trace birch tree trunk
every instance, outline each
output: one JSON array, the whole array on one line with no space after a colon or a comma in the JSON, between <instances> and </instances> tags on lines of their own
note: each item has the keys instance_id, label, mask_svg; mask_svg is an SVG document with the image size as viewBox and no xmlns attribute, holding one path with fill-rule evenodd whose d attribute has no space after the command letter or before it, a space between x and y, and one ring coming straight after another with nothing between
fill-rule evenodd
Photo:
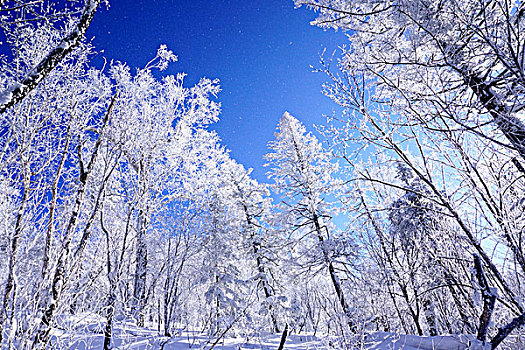
<instances>
[{"instance_id":1,"label":"birch tree trunk","mask_svg":"<svg viewBox=\"0 0 525 350\"><path fill-rule=\"evenodd\" d=\"M29 162L25 163L23 172L22 191L22 196L16 216L14 228L10 241L10 252L8 264L8 274L6 283L3 294L3 299L0 311L0 348L2 344L3 333L5 329L4 325L8 318L8 314L12 308L13 293L14 287L14 277L17 260L18 243L22 232L22 217L23 217L31 189L30 186L30 171Z\"/></svg>"},{"instance_id":2,"label":"birch tree trunk","mask_svg":"<svg viewBox=\"0 0 525 350\"><path fill-rule=\"evenodd\" d=\"M62 246L53 275L50 299L41 319L40 326L36 333L33 344L33 348L39 345L45 349L49 334L53 325L53 319L59 303L65 280L68 266L68 261L70 253L73 236L78 220L80 216L85 194L89 180L96 162L103 139L104 130L108 124L118 94L115 94L112 99L104 116L100 132L96 141L87 166L85 167L82 159L81 142L77 146L79 166L79 186L77 190L74 206L69 218L64 234L64 239Z\"/></svg>"},{"instance_id":3,"label":"birch tree trunk","mask_svg":"<svg viewBox=\"0 0 525 350\"><path fill-rule=\"evenodd\" d=\"M85 34L91 22L100 3L100 0L86 0L82 15L74 29L47 55L34 67L24 79L0 93L0 114L4 112L9 108L21 101L37 86L67 55L73 51Z\"/></svg>"},{"instance_id":4,"label":"birch tree trunk","mask_svg":"<svg viewBox=\"0 0 525 350\"><path fill-rule=\"evenodd\" d=\"M146 236L147 223L144 210L140 209L138 213L138 225L136 241L136 260L134 281L133 302L133 314L135 317L139 326L144 326L144 310L146 294L147 261L148 263Z\"/></svg>"}]
</instances>

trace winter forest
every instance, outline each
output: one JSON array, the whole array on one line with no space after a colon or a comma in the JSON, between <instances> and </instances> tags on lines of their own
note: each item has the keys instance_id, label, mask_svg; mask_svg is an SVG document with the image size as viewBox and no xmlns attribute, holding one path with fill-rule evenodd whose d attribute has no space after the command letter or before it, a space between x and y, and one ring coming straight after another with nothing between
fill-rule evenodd
<instances>
[{"instance_id":1,"label":"winter forest","mask_svg":"<svg viewBox=\"0 0 525 350\"><path fill-rule=\"evenodd\" d=\"M287 0L289 6L310 10L316 18L312 25L347 35L347 44L334 55L310 62L326 81L321 92L339 109L310 131L296 114L283 113L264 158L267 181L255 181L251 170L236 161L211 126L221 118L220 80L203 78L195 84L185 83L185 73L166 74L165 69L178 61L170 46L162 45L147 64L139 68L108 58L100 68L90 62L105 48L94 46L86 33L97 14L110 4L100 0L0 0L0 25L2 36L0 63L0 349L444 349L525 349L525 6L522 0Z\"/></svg>"}]
</instances>

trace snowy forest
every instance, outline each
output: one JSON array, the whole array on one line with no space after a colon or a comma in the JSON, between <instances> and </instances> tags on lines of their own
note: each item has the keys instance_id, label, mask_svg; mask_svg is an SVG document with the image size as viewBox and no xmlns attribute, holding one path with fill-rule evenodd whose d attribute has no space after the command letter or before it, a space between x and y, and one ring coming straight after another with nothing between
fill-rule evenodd
<instances>
[{"instance_id":1,"label":"snowy forest","mask_svg":"<svg viewBox=\"0 0 525 350\"><path fill-rule=\"evenodd\" d=\"M0 26L3 37L0 70L0 349L468 349L525 349L525 4L520 0L291 0L288 5L308 9L316 18L312 25L347 34L347 45L333 56L310 62L327 80L322 92L339 109L315 129L307 130L299 115L283 114L265 155L267 182L255 181L250 170L235 160L212 127L221 117L219 80L203 78L194 85L186 84L184 72L172 76L164 72L178 57L164 44L145 66L137 68L108 58L100 68L90 62L105 48L94 46L86 33L98 10L109 5L102 0L0 0Z\"/></svg>"}]
</instances>

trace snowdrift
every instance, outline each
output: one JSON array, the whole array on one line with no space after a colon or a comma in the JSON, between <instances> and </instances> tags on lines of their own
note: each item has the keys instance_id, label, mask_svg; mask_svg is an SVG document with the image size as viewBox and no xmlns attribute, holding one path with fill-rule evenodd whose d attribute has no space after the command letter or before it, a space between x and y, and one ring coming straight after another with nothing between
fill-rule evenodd
<instances>
[{"instance_id":1,"label":"snowdrift","mask_svg":"<svg viewBox=\"0 0 525 350\"><path fill-rule=\"evenodd\" d=\"M490 344L482 345L473 335L450 335L426 337L411 335L403 335L385 332L376 332L366 337L365 344L365 349L370 350L445 350L486 350L490 349Z\"/></svg>"}]
</instances>

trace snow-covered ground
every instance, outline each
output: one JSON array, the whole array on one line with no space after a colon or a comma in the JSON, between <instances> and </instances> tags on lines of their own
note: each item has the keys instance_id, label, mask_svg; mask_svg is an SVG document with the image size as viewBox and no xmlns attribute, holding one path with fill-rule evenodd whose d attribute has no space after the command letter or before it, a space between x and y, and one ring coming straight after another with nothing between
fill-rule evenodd
<instances>
[{"instance_id":1,"label":"snow-covered ground","mask_svg":"<svg viewBox=\"0 0 525 350\"><path fill-rule=\"evenodd\" d=\"M225 338L214 346L215 340L205 335L194 332L182 332L177 336L171 338L159 336L157 331L141 329L131 326L124 330L116 330L112 344L114 349L134 349L138 350L153 349L175 350L190 349L246 350L261 349L276 350L280 342L280 335L270 335L263 337L245 338L247 337ZM420 337L412 335L401 335L379 332L369 336L363 345L355 348L365 350L478 350L490 349L489 345L484 347L469 336L448 336ZM74 350L102 349L103 339L103 334L77 334L73 337L62 333L53 339L57 348ZM309 335L290 335L286 340L285 349L296 350L307 350L336 349L325 344L322 339Z\"/></svg>"},{"instance_id":2,"label":"snow-covered ground","mask_svg":"<svg viewBox=\"0 0 525 350\"><path fill-rule=\"evenodd\" d=\"M255 349L277 349L281 339L281 334L269 334L264 336L240 337L223 337L217 343L217 338L195 331L181 330L173 337L160 336L158 329L137 327L134 323L122 320L116 323L113 331L112 344L113 349L134 349L138 350L155 349L171 350L194 349L242 350ZM463 335L453 335L429 337L421 337L413 335L402 335L384 332L376 332L364 337L360 345L347 347L348 349L373 350L480 350L490 349L490 345L482 346L473 336ZM95 349L102 349L104 340L103 333L106 319L90 314L76 315L75 320L66 318L60 320L61 329L55 329L52 333L51 341L53 349L76 349L80 350ZM329 339L308 334L298 335L293 334L288 336L285 345L285 349L296 350L320 350L337 349Z\"/></svg>"},{"instance_id":3,"label":"snow-covered ground","mask_svg":"<svg viewBox=\"0 0 525 350\"><path fill-rule=\"evenodd\" d=\"M281 339L281 334L269 334L264 336L240 337L223 337L216 344L217 338L196 331L180 330L174 337L161 336L157 329L137 327L133 322L119 321L114 325L112 340L112 349L133 349L137 350L156 349L172 350L191 349L206 349L231 350L254 349L277 349ZM106 319L92 314L77 315L73 318L59 319L60 329L54 329L51 336L52 349L69 349L73 350L102 349L104 340L103 333ZM330 349L323 344L322 339L305 333L304 335L288 335L284 349L303 350Z\"/></svg>"},{"instance_id":4,"label":"snow-covered ground","mask_svg":"<svg viewBox=\"0 0 525 350\"><path fill-rule=\"evenodd\" d=\"M483 346L472 335L450 335L444 336L422 337L414 335L403 335L384 332L377 332L370 335L366 338L366 344L365 349L370 350L456 350L481 350L490 349L490 345Z\"/></svg>"},{"instance_id":5,"label":"snow-covered ground","mask_svg":"<svg viewBox=\"0 0 525 350\"><path fill-rule=\"evenodd\" d=\"M193 332L185 331L178 335L170 338L158 335L158 332L151 330L139 329L131 326L124 330L116 330L113 339L112 345L114 349L134 349L138 350L155 349L173 350L192 349L210 349L227 350L262 349L277 349L280 341L280 335L269 335L265 337L256 337L250 338L242 337L230 338L232 337L225 338L220 341L213 347L216 340L204 334ZM85 333L72 336L65 333L59 334L57 333L53 340L56 348L65 349L77 349L81 350L94 349L102 349L104 339L102 333L98 334L93 334ZM328 349L317 337L305 335L290 335L287 339L284 349L303 350Z\"/></svg>"}]
</instances>

